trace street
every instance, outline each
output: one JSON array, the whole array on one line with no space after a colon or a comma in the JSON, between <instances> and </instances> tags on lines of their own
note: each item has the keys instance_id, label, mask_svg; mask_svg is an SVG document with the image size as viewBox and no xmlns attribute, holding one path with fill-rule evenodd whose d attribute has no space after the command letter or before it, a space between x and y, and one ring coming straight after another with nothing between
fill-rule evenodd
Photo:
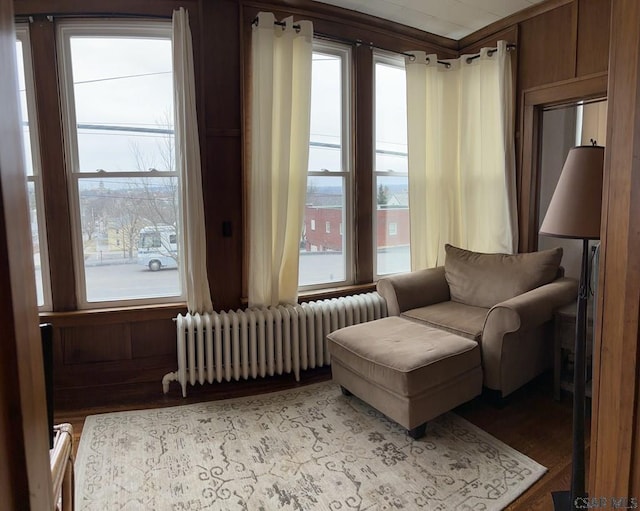
<instances>
[{"instance_id":1,"label":"street","mask_svg":"<svg viewBox=\"0 0 640 511\"><path fill-rule=\"evenodd\" d=\"M85 266L87 286L87 301L92 302L123 300L137 298L151 298L180 295L179 272L175 269L163 269L153 272L146 267L135 263L119 263L115 261L110 264L94 264ZM343 254L334 252L312 253L301 253L300 262L300 286L328 282L336 282L344 279ZM409 247L399 247L378 252L378 262L381 271L386 269L386 273L405 271L409 268ZM36 281L38 289L38 298L42 296L40 269L36 267Z\"/></svg>"}]
</instances>

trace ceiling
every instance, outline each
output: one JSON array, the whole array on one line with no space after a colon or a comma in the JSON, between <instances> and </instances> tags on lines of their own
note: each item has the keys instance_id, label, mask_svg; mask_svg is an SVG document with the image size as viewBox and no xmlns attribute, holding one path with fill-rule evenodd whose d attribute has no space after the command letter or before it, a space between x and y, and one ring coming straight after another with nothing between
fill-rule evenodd
<instances>
[{"instance_id":1,"label":"ceiling","mask_svg":"<svg viewBox=\"0 0 640 511\"><path fill-rule=\"evenodd\" d=\"M431 33L458 40L492 23L544 0L315 0L320 2L337 6L386 19Z\"/></svg>"}]
</instances>

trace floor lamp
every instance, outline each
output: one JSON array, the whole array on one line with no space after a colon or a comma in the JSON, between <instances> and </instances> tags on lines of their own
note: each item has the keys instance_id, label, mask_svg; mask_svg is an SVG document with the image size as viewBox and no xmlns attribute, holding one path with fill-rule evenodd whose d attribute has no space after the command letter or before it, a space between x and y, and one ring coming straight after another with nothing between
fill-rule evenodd
<instances>
[{"instance_id":1,"label":"floor lamp","mask_svg":"<svg viewBox=\"0 0 640 511\"><path fill-rule=\"evenodd\" d=\"M585 506L579 498L586 497L585 480L585 422L586 400L585 396L586 378L586 339L587 309L590 275L588 256L589 250L588 246L589 240L600 239L601 202L603 174L604 148L599 145L573 147L569 152L540 230L541 235L582 240L582 257L579 293L577 305L573 385L573 439L571 491L553 492L554 511L575 510Z\"/></svg>"}]
</instances>

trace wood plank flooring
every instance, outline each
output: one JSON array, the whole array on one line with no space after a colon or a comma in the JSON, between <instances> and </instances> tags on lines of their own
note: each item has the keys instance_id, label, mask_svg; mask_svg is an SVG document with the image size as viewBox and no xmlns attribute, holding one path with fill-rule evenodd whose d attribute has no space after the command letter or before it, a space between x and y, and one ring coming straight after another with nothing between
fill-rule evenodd
<instances>
[{"instance_id":1,"label":"wood plank flooring","mask_svg":"<svg viewBox=\"0 0 640 511\"><path fill-rule=\"evenodd\" d=\"M510 511L548 511L553 509L551 491L569 490L571 477L572 423L572 405L570 396L564 396L560 403L553 400L552 378L550 374L545 374L511 395L502 407L498 407L483 397L479 397L457 408L455 412L487 432L548 468L548 472L536 483L506 509ZM79 391L66 399L56 399L55 423L70 422L74 429L74 446L76 450L84 421L87 415L116 411L171 406L271 392L324 381L330 379L330 367L303 372L299 383L290 375L240 382L226 382L188 388L188 398L182 398L178 384L173 382L168 395L163 395L160 383L152 385L121 385L116 388L106 388L88 393ZM590 420L587 418L586 447L587 467L589 450L588 445Z\"/></svg>"}]
</instances>

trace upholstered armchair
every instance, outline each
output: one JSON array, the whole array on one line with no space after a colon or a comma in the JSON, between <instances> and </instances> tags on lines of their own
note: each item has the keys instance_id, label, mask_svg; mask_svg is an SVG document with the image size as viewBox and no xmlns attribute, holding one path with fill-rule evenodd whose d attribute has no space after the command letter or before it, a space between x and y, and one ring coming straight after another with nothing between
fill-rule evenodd
<instances>
[{"instance_id":1,"label":"upholstered armchair","mask_svg":"<svg viewBox=\"0 0 640 511\"><path fill-rule=\"evenodd\" d=\"M552 322L554 310L576 299L578 287L577 280L564 277L561 266L562 248L515 255L477 253L447 245L445 266L381 278L377 285L378 292L386 299L389 316L398 316L451 332L478 342L481 350L484 387L498 392L501 397L506 396L552 366L553 334Z\"/></svg>"}]
</instances>

